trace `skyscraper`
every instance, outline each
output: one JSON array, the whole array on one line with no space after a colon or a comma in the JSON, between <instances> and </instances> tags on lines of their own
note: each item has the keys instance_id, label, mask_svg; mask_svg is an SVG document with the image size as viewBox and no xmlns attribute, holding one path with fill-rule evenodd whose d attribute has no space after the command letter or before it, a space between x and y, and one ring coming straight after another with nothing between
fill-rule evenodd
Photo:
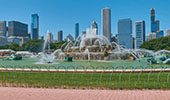
<instances>
[{"instance_id":1,"label":"skyscraper","mask_svg":"<svg viewBox=\"0 0 170 100\"><path fill-rule=\"evenodd\" d=\"M138 49L145 40L145 21L139 21L135 22L135 49Z\"/></svg>"},{"instance_id":2,"label":"skyscraper","mask_svg":"<svg viewBox=\"0 0 170 100\"><path fill-rule=\"evenodd\" d=\"M8 24L8 36L14 36L27 37L29 36L28 31L28 24L26 24L16 21L9 21Z\"/></svg>"},{"instance_id":3,"label":"skyscraper","mask_svg":"<svg viewBox=\"0 0 170 100\"><path fill-rule=\"evenodd\" d=\"M160 24L159 20L158 20L151 22L151 32L156 32L154 33L159 32L160 28L159 30L159 22Z\"/></svg>"},{"instance_id":4,"label":"skyscraper","mask_svg":"<svg viewBox=\"0 0 170 100\"><path fill-rule=\"evenodd\" d=\"M156 39L156 33L151 33L146 36L146 41L153 40L151 39Z\"/></svg>"},{"instance_id":5,"label":"skyscraper","mask_svg":"<svg viewBox=\"0 0 170 100\"><path fill-rule=\"evenodd\" d=\"M31 31L32 39L38 39L39 37L39 18L38 14L32 14L32 18L31 27Z\"/></svg>"},{"instance_id":6,"label":"skyscraper","mask_svg":"<svg viewBox=\"0 0 170 100\"><path fill-rule=\"evenodd\" d=\"M170 29L167 29L166 34L166 36L170 36Z\"/></svg>"},{"instance_id":7,"label":"skyscraper","mask_svg":"<svg viewBox=\"0 0 170 100\"><path fill-rule=\"evenodd\" d=\"M156 33L157 36L155 37L157 38L161 37L159 36L160 30L160 25L158 24L160 24L159 20L155 20L155 8L151 8L151 33Z\"/></svg>"},{"instance_id":8,"label":"skyscraper","mask_svg":"<svg viewBox=\"0 0 170 100\"><path fill-rule=\"evenodd\" d=\"M69 33L65 40L68 42L69 41L74 41L74 39L72 35L70 34Z\"/></svg>"},{"instance_id":9,"label":"skyscraper","mask_svg":"<svg viewBox=\"0 0 170 100\"><path fill-rule=\"evenodd\" d=\"M96 29L96 33L98 36L98 27L96 21L93 21L92 25L91 26L92 29Z\"/></svg>"},{"instance_id":10,"label":"skyscraper","mask_svg":"<svg viewBox=\"0 0 170 100\"><path fill-rule=\"evenodd\" d=\"M76 23L75 26L75 41L79 35L79 23Z\"/></svg>"},{"instance_id":11,"label":"skyscraper","mask_svg":"<svg viewBox=\"0 0 170 100\"><path fill-rule=\"evenodd\" d=\"M53 34L51 33L49 33L49 36L50 42L53 42Z\"/></svg>"},{"instance_id":12,"label":"skyscraper","mask_svg":"<svg viewBox=\"0 0 170 100\"><path fill-rule=\"evenodd\" d=\"M151 22L154 22L155 20L155 8L151 8Z\"/></svg>"},{"instance_id":13,"label":"skyscraper","mask_svg":"<svg viewBox=\"0 0 170 100\"><path fill-rule=\"evenodd\" d=\"M156 38L158 38L164 37L164 32L165 31L161 30L160 29L159 34L156 34ZM159 36L160 37L158 37L158 36Z\"/></svg>"},{"instance_id":14,"label":"skyscraper","mask_svg":"<svg viewBox=\"0 0 170 100\"><path fill-rule=\"evenodd\" d=\"M106 39L107 37L110 42L111 40L111 9L109 8L103 8L102 11L102 35L106 37Z\"/></svg>"},{"instance_id":15,"label":"skyscraper","mask_svg":"<svg viewBox=\"0 0 170 100\"><path fill-rule=\"evenodd\" d=\"M62 42L63 40L63 31L61 30L59 31L58 32L58 36L57 39L58 37L58 42Z\"/></svg>"},{"instance_id":16,"label":"skyscraper","mask_svg":"<svg viewBox=\"0 0 170 100\"><path fill-rule=\"evenodd\" d=\"M132 20L130 19L122 19L118 21L118 43L119 45L123 45L127 47L128 48L132 49L133 48L133 44L132 31Z\"/></svg>"},{"instance_id":17,"label":"skyscraper","mask_svg":"<svg viewBox=\"0 0 170 100\"><path fill-rule=\"evenodd\" d=\"M6 36L7 31L6 22L7 21L0 21L0 36Z\"/></svg>"}]
</instances>

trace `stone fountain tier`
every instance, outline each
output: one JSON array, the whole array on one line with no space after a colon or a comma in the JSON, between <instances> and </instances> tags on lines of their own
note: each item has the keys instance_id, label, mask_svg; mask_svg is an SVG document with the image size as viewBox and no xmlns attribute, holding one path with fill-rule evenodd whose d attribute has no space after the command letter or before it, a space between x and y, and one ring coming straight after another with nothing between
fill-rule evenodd
<instances>
[{"instance_id":1,"label":"stone fountain tier","mask_svg":"<svg viewBox=\"0 0 170 100\"><path fill-rule=\"evenodd\" d=\"M93 52L90 52L90 60L135 60L135 58L129 53L125 54L111 53L106 54L105 52L95 52L97 53ZM82 53L83 52L79 52L75 53L58 53L57 58L59 60L63 60L65 55L72 57L73 60L88 60L88 54Z\"/></svg>"},{"instance_id":2,"label":"stone fountain tier","mask_svg":"<svg viewBox=\"0 0 170 100\"><path fill-rule=\"evenodd\" d=\"M126 53L122 53L118 52L119 53L114 52L116 53L112 53L108 55L106 60L136 60L134 56L130 55L132 54L127 52Z\"/></svg>"},{"instance_id":3,"label":"stone fountain tier","mask_svg":"<svg viewBox=\"0 0 170 100\"><path fill-rule=\"evenodd\" d=\"M68 47L68 49L64 51L67 53L72 53L70 52L74 53L81 52L85 52L85 51L87 48L89 52L102 52L102 53L106 51L110 53L111 53L112 49L115 49L109 45L104 46L100 46L94 45L93 46L89 46L79 47Z\"/></svg>"},{"instance_id":4,"label":"stone fountain tier","mask_svg":"<svg viewBox=\"0 0 170 100\"><path fill-rule=\"evenodd\" d=\"M68 53L67 54L67 55L71 56L73 60L88 60L88 54L82 53ZM91 54L90 55L90 60L104 60L104 53L93 53ZM59 54L57 59L62 60L63 60L65 55L66 55L66 53L61 53Z\"/></svg>"}]
</instances>

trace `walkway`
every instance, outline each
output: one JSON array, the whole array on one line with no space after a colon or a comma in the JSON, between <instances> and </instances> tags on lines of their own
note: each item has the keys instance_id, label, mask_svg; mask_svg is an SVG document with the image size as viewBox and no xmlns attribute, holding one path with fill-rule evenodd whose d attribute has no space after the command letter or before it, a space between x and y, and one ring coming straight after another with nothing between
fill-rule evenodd
<instances>
[{"instance_id":1,"label":"walkway","mask_svg":"<svg viewBox=\"0 0 170 100\"><path fill-rule=\"evenodd\" d=\"M81 90L63 89L50 89L32 88L20 88L4 87L0 87L0 100L170 100L170 90Z\"/></svg>"}]
</instances>

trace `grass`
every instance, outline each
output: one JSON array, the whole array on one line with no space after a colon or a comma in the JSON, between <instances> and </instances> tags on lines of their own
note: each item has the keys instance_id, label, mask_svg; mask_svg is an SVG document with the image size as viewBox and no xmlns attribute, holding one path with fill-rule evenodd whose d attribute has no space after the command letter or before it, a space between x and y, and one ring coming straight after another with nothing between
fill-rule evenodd
<instances>
[{"instance_id":1,"label":"grass","mask_svg":"<svg viewBox=\"0 0 170 100\"><path fill-rule=\"evenodd\" d=\"M170 89L170 87L168 77L169 72L156 73L158 72L146 73L98 73L72 73L64 72L66 73L56 72L9 72L1 71L0 74L0 85L3 86L22 87L32 87L51 88L81 88L100 89Z\"/></svg>"}]
</instances>

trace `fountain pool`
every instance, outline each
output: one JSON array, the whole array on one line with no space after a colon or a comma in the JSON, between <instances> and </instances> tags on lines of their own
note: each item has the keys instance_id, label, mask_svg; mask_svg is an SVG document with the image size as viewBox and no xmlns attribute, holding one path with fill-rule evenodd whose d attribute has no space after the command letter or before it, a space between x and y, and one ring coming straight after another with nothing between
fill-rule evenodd
<instances>
[{"instance_id":1,"label":"fountain pool","mask_svg":"<svg viewBox=\"0 0 170 100\"><path fill-rule=\"evenodd\" d=\"M154 67L155 68L159 68L164 66L165 68L165 66L169 68L170 68L170 66L168 65L150 65L147 61L147 59L141 59L140 61L134 60L135 61L123 60L117 60L109 61L97 60L93 60L89 62L88 60L83 60L70 62L66 62L62 60L54 60L54 63L48 64L37 64L37 63L39 60L39 58L23 58L23 60L15 61L9 61L1 60L0 66L1 68L4 67L10 68L12 67L21 68L25 67L23 68L35 68L35 69L39 67L44 68L49 68L53 69L55 67L60 67L62 70L64 67L68 67L68 69L72 69L73 67L71 66L78 67L78 69L82 69L82 66L84 66L84 67L89 69L93 67L97 68L98 69L102 69L102 67L111 69L115 68L118 69L120 68L121 70L123 66L125 68L128 69L132 69L132 67L134 68L138 67L139 69L141 65L141 68L145 68L144 67L147 69Z\"/></svg>"}]
</instances>

